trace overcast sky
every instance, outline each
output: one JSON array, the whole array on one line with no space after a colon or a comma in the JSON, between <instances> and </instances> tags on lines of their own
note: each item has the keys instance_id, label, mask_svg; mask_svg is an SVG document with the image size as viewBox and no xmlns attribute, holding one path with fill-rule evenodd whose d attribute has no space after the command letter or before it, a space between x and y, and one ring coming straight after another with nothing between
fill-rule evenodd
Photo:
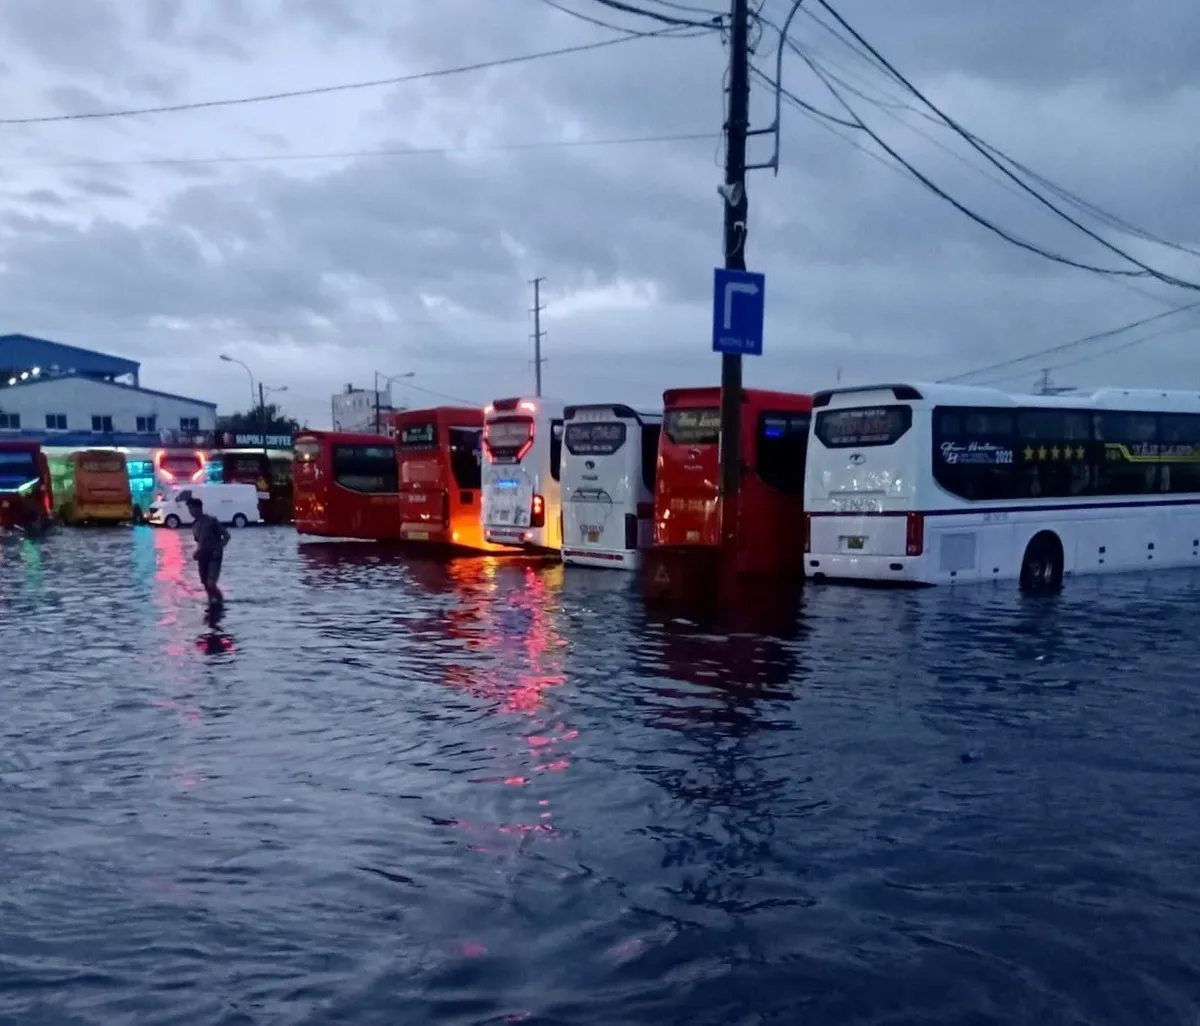
<instances>
[{"instance_id":1,"label":"overcast sky","mask_svg":"<svg viewBox=\"0 0 1200 1026\"><path fill-rule=\"evenodd\" d=\"M216 359L222 351L248 362L269 386L288 386L287 409L316 427L328 421L329 395L347 383L369 387L373 373L415 372L411 385L477 402L533 390L530 278L544 275L545 393L570 401L609 400L658 405L664 387L717 382L720 361L711 354L711 269L721 260L720 145L726 53L718 33L682 39L640 38L597 50L411 83L243 105L105 119L7 126L0 172L0 331L39 335L142 360L144 384L244 408L250 397L245 373ZM747 381L796 391L871 379L932 379L1022 355L1200 299L1189 291L1064 268L1003 243L918 185L866 139L783 106L781 173L752 173L747 264L767 275L767 356L747 361ZM1200 249L1197 119L1199 5L1170 0L1133 9L1115 0L1015 0L1001 8L955 0L840 0L838 11L949 114L978 136L1099 209L1158 237ZM202 101L407 75L613 37L614 32L531 0L0 0L2 117L20 118ZM900 108L913 98L802 13L791 36L850 87L845 98L892 147L960 201L1021 237L1085 263L1130 267L1035 203L943 128ZM1027 389L1046 365L1059 383L1198 387L1200 313L1182 313L1132 333L973 379ZM1174 275L1200 282L1200 258L1126 235L1074 211L1121 248ZM796 55L784 58L784 84L807 103L846 116ZM556 5L627 28L657 27L589 0L553 0ZM755 125L767 126L774 110L768 87L755 82ZM773 76L777 36L766 28L754 59ZM587 141L698 135L701 139L583 146ZM396 385L395 399L415 406L441 400ZM791 3L765 0L763 15L780 22ZM755 139L751 158L768 158L770 139ZM645 7L681 15L681 6L638 0ZM350 156L404 148L426 153Z\"/></svg>"}]
</instances>

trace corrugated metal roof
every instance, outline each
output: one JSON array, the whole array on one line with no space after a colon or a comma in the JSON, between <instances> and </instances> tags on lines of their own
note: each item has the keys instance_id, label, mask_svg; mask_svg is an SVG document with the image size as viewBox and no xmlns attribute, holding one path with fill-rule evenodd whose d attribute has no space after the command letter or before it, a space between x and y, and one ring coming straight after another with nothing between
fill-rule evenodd
<instances>
[{"instance_id":1,"label":"corrugated metal roof","mask_svg":"<svg viewBox=\"0 0 1200 1026\"><path fill-rule=\"evenodd\" d=\"M217 403L144 388L113 381L98 381L88 377L83 372L73 374L60 374L55 376L33 378L10 385L0 384L0 400L7 391L48 384L66 379L83 379L99 386L126 390L142 394L175 400L197 405L216 410Z\"/></svg>"},{"instance_id":2,"label":"corrugated metal roof","mask_svg":"<svg viewBox=\"0 0 1200 1026\"><path fill-rule=\"evenodd\" d=\"M74 371L81 375L115 375L138 374L140 366L138 362L111 356L98 352L21 334L0 335L0 369L28 369L36 366L48 371L56 366L60 372Z\"/></svg>"}]
</instances>

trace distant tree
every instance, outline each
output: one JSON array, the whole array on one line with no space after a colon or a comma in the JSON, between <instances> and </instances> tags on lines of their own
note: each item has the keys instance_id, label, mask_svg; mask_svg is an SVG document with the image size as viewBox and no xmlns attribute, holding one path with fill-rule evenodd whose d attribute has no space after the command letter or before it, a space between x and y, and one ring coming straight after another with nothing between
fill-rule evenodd
<instances>
[{"instance_id":1,"label":"distant tree","mask_svg":"<svg viewBox=\"0 0 1200 1026\"><path fill-rule=\"evenodd\" d=\"M257 409L247 412L238 412L217 418L216 427L219 432L238 434L257 434L264 433L264 418L266 435L290 435L300 430L300 423L293 418L285 416L277 404L267 403L263 412Z\"/></svg>"}]
</instances>

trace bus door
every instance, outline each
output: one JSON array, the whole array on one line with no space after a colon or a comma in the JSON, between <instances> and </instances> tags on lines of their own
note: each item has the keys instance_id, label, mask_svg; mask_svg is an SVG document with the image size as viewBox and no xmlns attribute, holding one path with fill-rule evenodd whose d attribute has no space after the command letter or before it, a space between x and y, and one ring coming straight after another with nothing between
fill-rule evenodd
<instances>
[{"instance_id":1,"label":"bus door","mask_svg":"<svg viewBox=\"0 0 1200 1026\"><path fill-rule=\"evenodd\" d=\"M742 437L744 462L749 471L744 475L738 522L739 570L751 573L775 573L783 571L802 572L804 543L803 497L807 448L811 412L765 408L752 399L744 411Z\"/></svg>"}]
</instances>

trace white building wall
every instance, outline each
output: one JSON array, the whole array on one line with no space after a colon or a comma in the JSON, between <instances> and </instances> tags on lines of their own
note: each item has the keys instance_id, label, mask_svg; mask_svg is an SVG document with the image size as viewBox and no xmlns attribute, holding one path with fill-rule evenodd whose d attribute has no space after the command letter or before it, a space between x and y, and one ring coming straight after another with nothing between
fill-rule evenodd
<instances>
[{"instance_id":1,"label":"white building wall","mask_svg":"<svg viewBox=\"0 0 1200 1026\"><path fill-rule=\"evenodd\" d=\"M47 414L66 415L66 431L92 431L94 415L111 417L113 432L135 432L139 430L138 418L155 417L155 431L181 431L183 418L192 418L196 423L196 430L202 432L215 430L215 409L193 401L167 397L130 388L82 378L50 378L36 383L7 388L0 387L0 412L20 414L22 430L47 430Z\"/></svg>"},{"instance_id":2,"label":"white building wall","mask_svg":"<svg viewBox=\"0 0 1200 1026\"><path fill-rule=\"evenodd\" d=\"M376 433L376 402L380 403L381 431L386 434L387 428L386 418L391 409L390 398L390 391L381 390L378 394L373 390L354 390L337 394L332 397L332 421L334 430L352 433Z\"/></svg>"}]
</instances>

